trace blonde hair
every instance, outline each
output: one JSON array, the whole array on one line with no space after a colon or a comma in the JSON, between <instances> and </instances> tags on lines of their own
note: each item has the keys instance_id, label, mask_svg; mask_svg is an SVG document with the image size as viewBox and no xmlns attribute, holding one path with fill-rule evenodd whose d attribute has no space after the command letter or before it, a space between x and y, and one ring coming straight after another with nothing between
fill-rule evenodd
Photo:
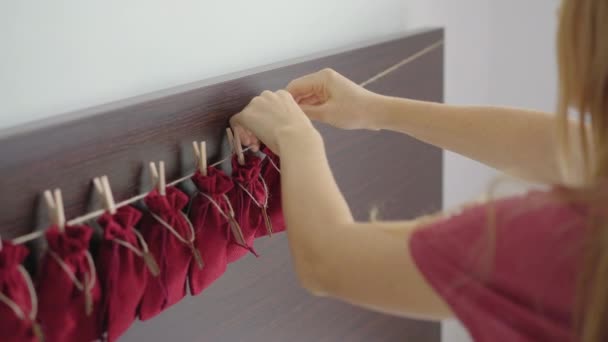
<instances>
[{"instance_id":1,"label":"blonde hair","mask_svg":"<svg viewBox=\"0 0 608 342\"><path fill-rule=\"evenodd\" d=\"M604 207L608 207L608 189L605 185L608 178L608 0L563 0L561 5L557 41L560 89L557 116L557 135L560 155L570 169L578 168L582 177L583 186L572 190L575 197L586 202L590 209L590 228L585 248L585 258L579 282L575 320L576 338L584 342L602 341L608 339L608 216Z\"/></svg>"}]
</instances>

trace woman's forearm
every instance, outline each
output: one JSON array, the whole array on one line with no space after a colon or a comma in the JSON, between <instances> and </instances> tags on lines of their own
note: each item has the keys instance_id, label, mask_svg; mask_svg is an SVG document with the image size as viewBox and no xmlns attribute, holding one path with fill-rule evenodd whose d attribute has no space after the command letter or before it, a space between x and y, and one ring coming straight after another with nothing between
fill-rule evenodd
<instances>
[{"instance_id":1,"label":"woman's forearm","mask_svg":"<svg viewBox=\"0 0 608 342\"><path fill-rule=\"evenodd\" d=\"M284 137L279 143L279 151L281 158L281 181L283 210L287 226L287 234L297 275L303 286L316 295L326 295L360 306L386 313L409 317L439 319L451 316L451 312L418 270L410 254L408 242L413 230L436 220L439 216L426 217L413 221L356 223L346 202L336 184L328 163L320 134L312 129L284 131Z\"/></svg>"},{"instance_id":2,"label":"woman's forearm","mask_svg":"<svg viewBox=\"0 0 608 342\"><path fill-rule=\"evenodd\" d=\"M383 129L402 132L427 143L458 153L503 171L526 179L550 183L560 182L560 175L556 157L556 148L554 132L554 117L550 114L541 112L508 108L490 107L456 106L382 96L372 99L377 110L371 124L376 129Z\"/></svg>"},{"instance_id":3,"label":"woman's forearm","mask_svg":"<svg viewBox=\"0 0 608 342\"><path fill-rule=\"evenodd\" d=\"M296 270L304 286L314 292L320 291L322 286L313 282L324 278L320 273L324 272L323 251L332 246L324 246L330 239L323 238L329 230L338 229L354 222L352 214L335 181L328 163L322 138L316 130L311 128L306 130L294 129L283 130L279 139L281 163L281 185L283 210L288 230L288 236Z\"/></svg>"}]
</instances>

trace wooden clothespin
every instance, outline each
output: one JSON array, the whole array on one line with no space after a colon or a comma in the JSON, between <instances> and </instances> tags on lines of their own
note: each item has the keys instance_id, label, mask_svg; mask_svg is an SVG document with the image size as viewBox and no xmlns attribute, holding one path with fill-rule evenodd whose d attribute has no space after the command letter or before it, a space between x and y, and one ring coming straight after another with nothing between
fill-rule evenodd
<instances>
[{"instance_id":1,"label":"wooden clothespin","mask_svg":"<svg viewBox=\"0 0 608 342\"><path fill-rule=\"evenodd\" d=\"M207 163L206 146L206 142L204 141L200 142L200 146L198 141L192 141L195 157L195 159L197 164L197 168L199 171L203 176L207 176Z\"/></svg>"},{"instance_id":2,"label":"wooden clothespin","mask_svg":"<svg viewBox=\"0 0 608 342\"><path fill-rule=\"evenodd\" d=\"M44 195L49 211L50 220L53 224L57 225L60 232L64 232L66 223L64 207L61 191L60 189L55 189L53 193L49 190L44 191Z\"/></svg>"},{"instance_id":3,"label":"wooden clothespin","mask_svg":"<svg viewBox=\"0 0 608 342\"><path fill-rule=\"evenodd\" d=\"M114 201L113 195L110 187L108 177L104 175L100 178L96 177L93 181L96 188L98 192L102 197L104 201L104 205L106 209L110 214L114 215L116 212L116 205Z\"/></svg>"},{"instance_id":4,"label":"wooden clothespin","mask_svg":"<svg viewBox=\"0 0 608 342\"><path fill-rule=\"evenodd\" d=\"M237 157L239 165L243 165L245 164L245 160L239 135L237 134L233 134L233 132L231 128L227 128L226 131L227 131L228 141L233 152L234 151L237 155Z\"/></svg>"},{"instance_id":5,"label":"wooden clothespin","mask_svg":"<svg viewBox=\"0 0 608 342\"><path fill-rule=\"evenodd\" d=\"M165 168L164 161L161 161L160 160L158 170L154 162L150 162L149 166L152 177L152 180L154 185L161 196L166 196L166 185Z\"/></svg>"}]
</instances>

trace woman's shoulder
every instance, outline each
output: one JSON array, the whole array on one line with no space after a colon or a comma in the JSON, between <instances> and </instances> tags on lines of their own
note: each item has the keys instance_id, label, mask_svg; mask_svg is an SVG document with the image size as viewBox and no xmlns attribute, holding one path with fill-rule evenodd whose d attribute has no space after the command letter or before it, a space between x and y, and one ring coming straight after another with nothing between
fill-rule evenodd
<instances>
[{"instance_id":1,"label":"woman's shoulder","mask_svg":"<svg viewBox=\"0 0 608 342\"><path fill-rule=\"evenodd\" d=\"M561 340L569 334L570 320L576 281L584 244L584 233L586 229L585 208L572 202L564 191L559 189L533 190L523 194L478 203L464 207L457 212L424 226L413 234L409 243L412 256L420 270L434 287L445 299L474 336L492 340ZM531 334L523 339L521 334Z\"/></svg>"}]
</instances>

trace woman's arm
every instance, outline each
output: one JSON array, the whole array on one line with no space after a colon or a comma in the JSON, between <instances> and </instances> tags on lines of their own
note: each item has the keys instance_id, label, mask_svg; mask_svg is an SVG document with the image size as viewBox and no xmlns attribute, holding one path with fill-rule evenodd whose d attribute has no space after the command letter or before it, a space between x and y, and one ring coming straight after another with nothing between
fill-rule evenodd
<instances>
[{"instance_id":1,"label":"woman's arm","mask_svg":"<svg viewBox=\"0 0 608 342\"><path fill-rule=\"evenodd\" d=\"M310 118L345 129L383 129L402 132L438 147L453 151L506 172L526 179L548 183L559 183L561 179L556 156L556 145L554 116L548 113L510 108L462 106L455 106L383 96L366 90L334 71L327 69L294 80L286 88L294 97L303 110Z\"/></svg>"},{"instance_id":2,"label":"woman's arm","mask_svg":"<svg viewBox=\"0 0 608 342\"><path fill-rule=\"evenodd\" d=\"M450 309L427 283L415 265L409 252L408 243L411 233L423 224L432 222L435 218L429 217L409 222L358 223L354 221L349 208L338 188L328 165L322 140L318 132L310 129L283 129L278 138L281 156L281 174L283 205L288 237L297 274L303 286L315 294L330 296L361 306L383 312L404 316L439 319L451 316Z\"/></svg>"},{"instance_id":3,"label":"woman's arm","mask_svg":"<svg viewBox=\"0 0 608 342\"><path fill-rule=\"evenodd\" d=\"M542 112L512 108L473 106L456 106L375 95L369 99L377 109L369 121L370 128L391 130L404 133L431 144L463 155L503 171L526 179L548 183L559 183L561 179L557 159L554 115Z\"/></svg>"},{"instance_id":4,"label":"woman's arm","mask_svg":"<svg viewBox=\"0 0 608 342\"><path fill-rule=\"evenodd\" d=\"M421 316L429 318L441 318L450 316L450 311L440 298L428 284L414 264L408 248L409 239L413 231L432 219L409 222L377 223L357 223L336 184L328 164L322 139L290 94L284 91L266 92L256 98L240 113L230 119L233 126L246 128L281 157L281 184L284 215L286 220L288 237L296 272L303 286L315 294L334 297L351 303L380 311L406 316Z\"/></svg>"}]
</instances>

